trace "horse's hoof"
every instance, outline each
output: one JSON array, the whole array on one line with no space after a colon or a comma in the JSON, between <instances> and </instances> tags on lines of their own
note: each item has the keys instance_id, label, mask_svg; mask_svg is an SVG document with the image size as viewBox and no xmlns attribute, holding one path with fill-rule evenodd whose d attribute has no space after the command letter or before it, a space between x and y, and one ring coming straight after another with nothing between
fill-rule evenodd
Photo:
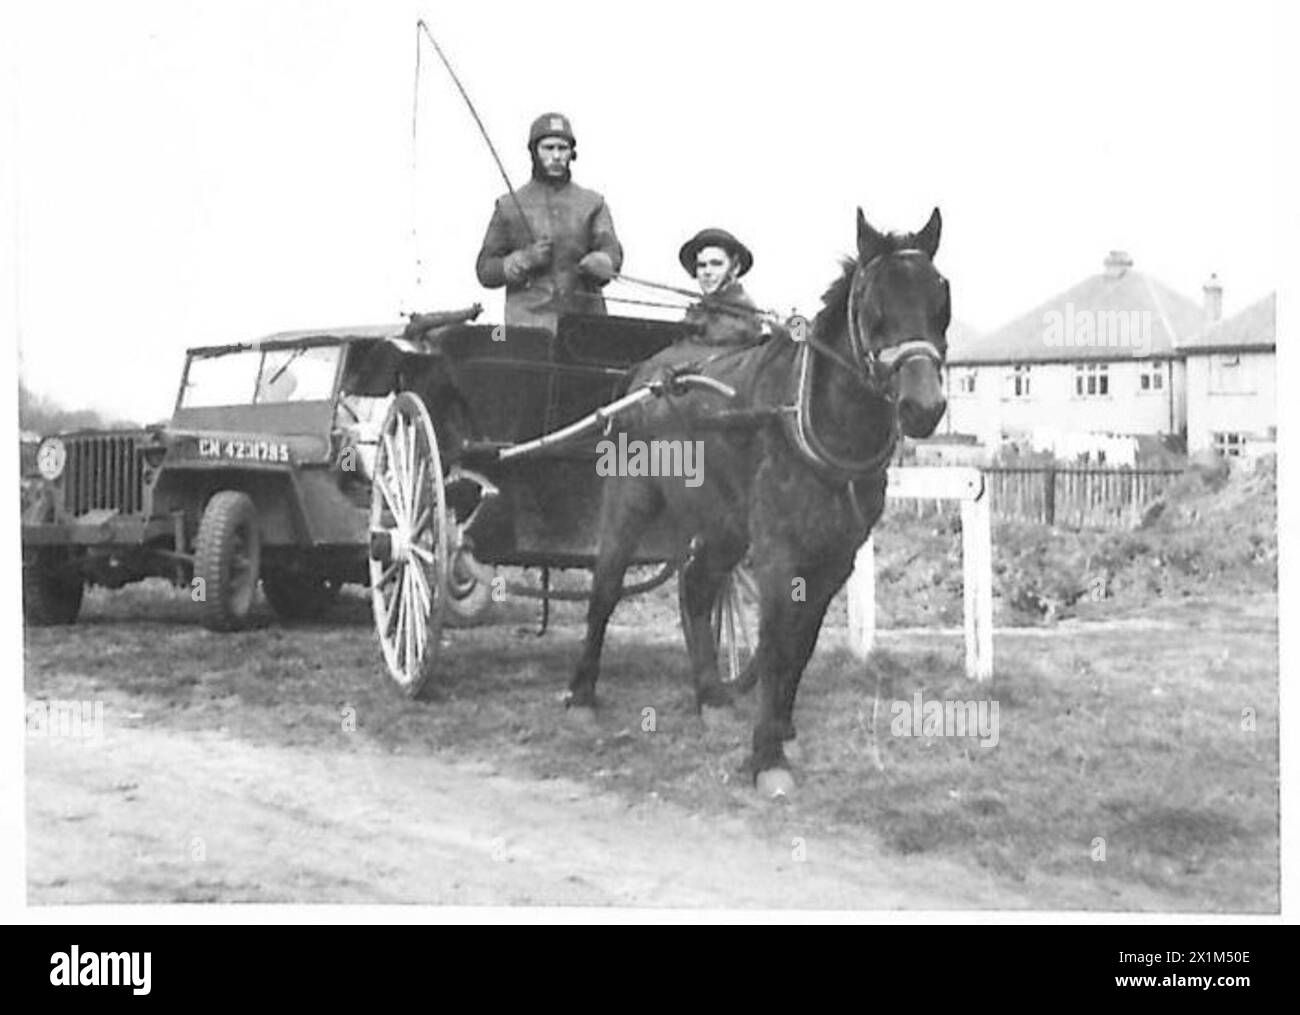
<instances>
[{"instance_id":1,"label":"horse's hoof","mask_svg":"<svg viewBox=\"0 0 1300 1015\"><path fill-rule=\"evenodd\" d=\"M759 773L756 780L756 786L760 796L766 799L782 799L790 797L794 790L794 780L788 769L779 768L765 770Z\"/></svg>"}]
</instances>

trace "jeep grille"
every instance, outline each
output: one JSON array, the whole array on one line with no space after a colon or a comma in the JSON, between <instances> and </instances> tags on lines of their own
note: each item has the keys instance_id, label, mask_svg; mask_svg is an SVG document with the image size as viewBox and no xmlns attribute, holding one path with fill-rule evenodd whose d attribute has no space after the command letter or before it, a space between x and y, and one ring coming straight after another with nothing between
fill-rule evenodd
<instances>
[{"instance_id":1,"label":"jeep grille","mask_svg":"<svg viewBox=\"0 0 1300 1015\"><path fill-rule=\"evenodd\" d=\"M65 509L78 516L97 509L115 509L123 513L136 513L142 509L143 495L143 461L137 438L118 436L74 436L64 438L68 454L65 470Z\"/></svg>"}]
</instances>

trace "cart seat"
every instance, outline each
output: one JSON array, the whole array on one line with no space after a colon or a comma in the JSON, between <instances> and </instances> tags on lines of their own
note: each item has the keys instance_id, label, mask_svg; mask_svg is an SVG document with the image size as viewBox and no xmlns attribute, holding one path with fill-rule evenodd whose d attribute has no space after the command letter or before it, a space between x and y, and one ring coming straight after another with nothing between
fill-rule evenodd
<instances>
[{"instance_id":1,"label":"cart seat","mask_svg":"<svg viewBox=\"0 0 1300 1015\"><path fill-rule=\"evenodd\" d=\"M470 410L479 439L507 443L527 441L577 420L622 394L628 369L677 340L682 334L681 323L613 316L562 315L555 335L541 328L464 325L449 328L438 335L439 345L453 363L457 386Z\"/></svg>"}]
</instances>

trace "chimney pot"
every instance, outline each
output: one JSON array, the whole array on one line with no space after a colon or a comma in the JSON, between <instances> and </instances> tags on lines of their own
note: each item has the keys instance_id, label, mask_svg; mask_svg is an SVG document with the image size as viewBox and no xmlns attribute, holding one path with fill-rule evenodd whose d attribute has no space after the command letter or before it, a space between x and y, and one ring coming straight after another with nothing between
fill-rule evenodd
<instances>
[{"instance_id":1,"label":"chimney pot","mask_svg":"<svg viewBox=\"0 0 1300 1015\"><path fill-rule=\"evenodd\" d=\"M1111 250L1104 261L1105 272L1108 277L1120 278L1133 266L1133 259L1127 252L1120 250Z\"/></svg>"},{"instance_id":2,"label":"chimney pot","mask_svg":"<svg viewBox=\"0 0 1300 1015\"><path fill-rule=\"evenodd\" d=\"M1203 308L1204 320L1207 325L1218 322L1222 317L1223 287L1216 274L1212 273L1210 277L1203 285Z\"/></svg>"}]
</instances>

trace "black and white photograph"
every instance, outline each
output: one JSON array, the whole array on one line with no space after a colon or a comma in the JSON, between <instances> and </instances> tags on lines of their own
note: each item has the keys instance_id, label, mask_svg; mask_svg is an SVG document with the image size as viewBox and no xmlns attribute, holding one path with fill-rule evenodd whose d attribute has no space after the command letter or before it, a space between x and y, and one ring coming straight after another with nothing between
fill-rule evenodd
<instances>
[{"instance_id":1,"label":"black and white photograph","mask_svg":"<svg viewBox=\"0 0 1300 1015\"><path fill-rule=\"evenodd\" d=\"M1283 920L1284 708L1286 561L1277 500L1297 324L1280 250L1300 224L1284 206L1280 135L1295 133L1275 75L1280 11L1268 2L662 4L74 0L10 10L5 205L13 272L7 295L20 494L7 517L9 689L4 848L19 918L75 922L120 908L203 923L254 903L278 920L327 904L382 922L416 910L432 921L793 919Z\"/></svg>"}]
</instances>

